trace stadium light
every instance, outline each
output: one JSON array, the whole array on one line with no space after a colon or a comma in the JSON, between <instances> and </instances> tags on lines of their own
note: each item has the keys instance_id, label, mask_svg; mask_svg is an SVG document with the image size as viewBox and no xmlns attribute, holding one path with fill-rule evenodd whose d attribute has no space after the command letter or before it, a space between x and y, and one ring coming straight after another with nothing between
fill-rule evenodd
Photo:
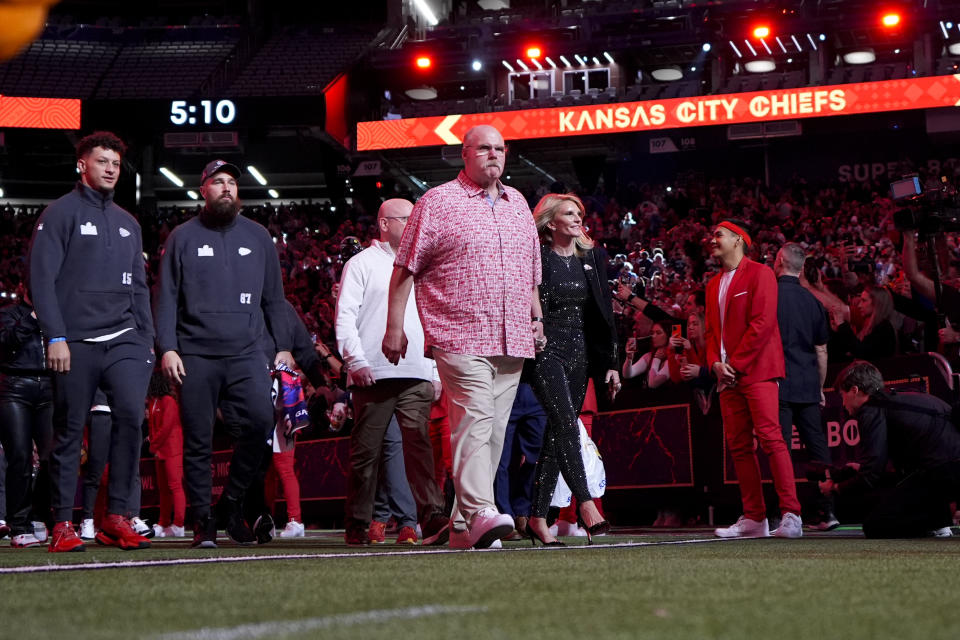
<instances>
[{"instance_id":1,"label":"stadium light","mask_svg":"<svg viewBox=\"0 0 960 640\"><path fill-rule=\"evenodd\" d=\"M597 57L593 57L592 59L595 65L599 66L601 64L598 58Z\"/></svg>"},{"instance_id":2,"label":"stadium light","mask_svg":"<svg viewBox=\"0 0 960 640\"><path fill-rule=\"evenodd\" d=\"M747 61L744 65L744 68L751 73L767 73L775 70L776 66L774 60L771 58L759 58L759 59Z\"/></svg>"},{"instance_id":3,"label":"stadium light","mask_svg":"<svg viewBox=\"0 0 960 640\"><path fill-rule=\"evenodd\" d=\"M186 194L190 199L194 200L198 200L199 196L197 192L193 190L188 190Z\"/></svg>"},{"instance_id":4,"label":"stadium light","mask_svg":"<svg viewBox=\"0 0 960 640\"><path fill-rule=\"evenodd\" d=\"M738 49L733 41L729 41L729 43L731 47L736 54L738 58L742 58L743 57L739 49ZM703 45L706 46L708 45Z\"/></svg>"},{"instance_id":5,"label":"stadium light","mask_svg":"<svg viewBox=\"0 0 960 640\"><path fill-rule=\"evenodd\" d=\"M413 3L424 17L430 26L437 26L438 21L435 15L425 1L426 0L413 0Z\"/></svg>"},{"instance_id":6,"label":"stadium light","mask_svg":"<svg viewBox=\"0 0 960 640\"><path fill-rule=\"evenodd\" d=\"M2 187L0 187L0 198L4 197L5 193Z\"/></svg>"},{"instance_id":7,"label":"stadium light","mask_svg":"<svg viewBox=\"0 0 960 640\"><path fill-rule=\"evenodd\" d=\"M707 53L711 51L712 47L711 43L704 43L702 46L702 52Z\"/></svg>"},{"instance_id":8,"label":"stadium light","mask_svg":"<svg viewBox=\"0 0 960 640\"><path fill-rule=\"evenodd\" d=\"M533 59L540 58L542 54L541 48L538 46L530 46L526 48L526 57Z\"/></svg>"},{"instance_id":9,"label":"stadium light","mask_svg":"<svg viewBox=\"0 0 960 640\"><path fill-rule=\"evenodd\" d=\"M430 57L426 56L418 56L415 61L416 67L420 69L429 69L432 65L432 61Z\"/></svg>"},{"instance_id":10,"label":"stadium light","mask_svg":"<svg viewBox=\"0 0 960 640\"><path fill-rule=\"evenodd\" d=\"M770 34L770 28L765 25L757 25L752 31L753 37L758 39L762 39L767 38Z\"/></svg>"},{"instance_id":11,"label":"stadium light","mask_svg":"<svg viewBox=\"0 0 960 640\"><path fill-rule=\"evenodd\" d=\"M574 56L577 61L580 65L584 66L586 65L586 61L582 58L581 58L579 54L574 54Z\"/></svg>"},{"instance_id":12,"label":"stadium light","mask_svg":"<svg viewBox=\"0 0 960 640\"><path fill-rule=\"evenodd\" d=\"M529 71L529 67L520 59L517 59L517 63L520 67L526 71Z\"/></svg>"},{"instance_id":13,"label":"stadium light","mask_svg":"<svg viewBox=\"0 0 960 640\"><path fill-rule=\"evenodd\" d=\"M865 48L846 52L842 57L845 62L850 65L859 64L870 64L876 61L876 56L874 50L871 48Z\"/></svg>"},{"instance_id":14,"label":"stadium light","mask_svg":"<svg viewBox=\"0 0 960 640\"><path fill-rule=\"evenodd\" d=\"M683 79L683 73L679 66L674 65L670 65L655 69L651 72L651 76L655 79L662 82L671 82Z\"/></svg>"},{"instance_id":15,"label":"stadium light","mask_svg":"<svg viewBox=\"0 0 960 640\"><path fill-rule=\"evenodd\" d=\"M257 180L257 182L264 186L268 185L266 178L252 165L248 165L247 168L248 172Z\"/></svg>"},{"instance_id":16,"label":"stadium light","mask_svg":"<svg viewBox=\"0 0 960 640\"><path fill-rule=\"evenodd\" d=\"M890 28L898 26L900 24L901 18L899 14L891 12L892 13L886 13L882 16L881 21L884 27Z\"/></svg>"},{"instance_id":17,"label":"stadium light","mask_svg":"<svg viewBox=\"0 0 960 640\"><path fill-rule=\"evenodd\" d=\"M268 190L268 194L269 194L271 198L277 199L279 198L279 194L276 190L272 188Z\"/></svg>"},{"instance_id":18,"label":"stadium light","mask_svg":"<svg viewBox=\"0 0 960 640\"><path fill-rule=\"evenodd\" d=\"M559 57L561 61L568 68L572 68L572 65L569 61L565 56L561 55Z\"/></svg>"},{"instance_id":19,"label":"stadium light","mask_svg":"<svg viewBox=\"0 0 960 640\"><path fill-rule=\"evenodd\" d=\"M515 73L515 69L511 66L509 62L503 59L502 63L511 73Z\"/></svg>"},{"instance_id":20,"label":"stadium light","mask_svg":"<svg viewBox=\"0 0 960 640\"><path fill-rule=\"evenodd\" d=\"M159 172L167 178L167 179L178 187L183 187L184 183L178 176L171 171L165 167L159 167Z\"/></svg>"},{"instance_id":21,"label":"stadium light","mask_svg":"<svg viewBox=\"0 0 960 640\"><path fill-rule=\"evenodd\" d=\"M550 68L557 69L558 65L549 57L545 57L545 61L552 67Z\"/></svg>"},{"instance_id":22,"label":"stadium light","mask_svg":"<svg viewBox=\"0 0 960 640\"><path fill-rule=\"evenodd\" d=\"M533 64L537 69L542 71L544 69L540 62L535 58L531 58L531 61Z\"/></svg>"},{"instance_id":23,"label":"stadium light","mask_svg":"<svg viewBox=\"0 0 960 640\"><path fill-rule=\"evenodd\" d=\"M610 64L615 64L615 62L611 55L607 52L605 52L607 51L603 52L603 56L607 59Z\"/></svg>"},{"instance_id":24,"label":"stadium light","mask_svg":"<svg viewBox=\"0 0 960 640\"><path fill-rule=\"evenodd\" d=\"M480 60L473 60L472 64L471 66L474 71L480 71L482 68L482 64Z\"/></svg>"}]
</instances>

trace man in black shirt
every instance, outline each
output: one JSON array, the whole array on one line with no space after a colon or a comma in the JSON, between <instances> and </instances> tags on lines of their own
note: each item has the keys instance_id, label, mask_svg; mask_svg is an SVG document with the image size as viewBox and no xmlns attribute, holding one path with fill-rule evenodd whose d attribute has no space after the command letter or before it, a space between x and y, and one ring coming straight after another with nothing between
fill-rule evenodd
<instances>
[{"instance_id":1,"label":"man in black shirt","mask_svg":"<svg viewBox=\"0 0 960 640\"><path fill-rule=\"evenodd\" d=\"M71 524L84 426L98 386L106 392L113 413L109 460L110 468L108 511L97 537L99 543L127 549L149 548L149 540L136 534L125 517L134 475L138 466L145 397L154 362L152 349L154 334L142 252L141 229L136 219L112 201L126 145L111 132L95 132L77 143L77 165L81 178L74 190L46 207L35 227L28 258L30 294L46 347L46 367L53 371L55 441L50 457L54 530L50 538L50 551L84 551L84 546Z\"/></svg>"},{"instance_id":2,"label":"man in black shirt","mask_svg":"<svg viewBox=\"0 0 960 640\"><path fill-rule=\"evenodd\" d=\"M855 361L838 374L836 386L841 395L845 411L857 419L860 436L856 464L849 466L855 472L819 482L823 495L866 497L872 507L864 520L863 531L868 538L917 537L931 534L950 535L951 513L949 504L960 496L960 433L951 421L951 407L940 399L925 393L897 393L884 390L881 372L867 361ZM883 488L882 476L889 462L898 475L899 483L892 489Z\"/></svg>"},{"instance_id":3,"label":"man in black shirt","mask_svg":"<svg viewBox=\"0 0 960 640\"><path fill-rule=\"evenodd\" d=\"M830 465L831 458L821 418L821 407L824 401L822 390L827 371L827 345L829 334L826 312L820 302L798 282L805 258L803 247L795 243L786 243L777 254L773 268L778 279L778 321L785 356L786 376L779 383L779 416L785 442L790 446L795 424L800 439L807 449L811 461ZM829 497L818 494L817 513L811 526L823 531L835 529L839 524L833 513L833 503Z\"/></svg>"},{"instance_id":4,"label":"man in black shirt","mask_svg":"<svg viewBox=\"0 0 960 640\"><path fill-rule=\"evenodd\" d=\"M254 477L275 424L271 389L270 364L260 348L263 331L269 331L278 350L273 365L282 362L292 367L291 340L279 261L273 241L265 228L239 214L241 205L236 193L240 169L220 159L207 164L200 180L206 207L196 217L178 226L168 237L162 258L156 313L162 372L179 386L184 440L184 481L194 520L194 547L215 548L217 523L210 517L212 433L218 403L232 431L239 434L230 465L229 480L217 508L220 524L234 541L245 545L257 541L241 514L242 498Z\"/></svg>"}]
</instances>

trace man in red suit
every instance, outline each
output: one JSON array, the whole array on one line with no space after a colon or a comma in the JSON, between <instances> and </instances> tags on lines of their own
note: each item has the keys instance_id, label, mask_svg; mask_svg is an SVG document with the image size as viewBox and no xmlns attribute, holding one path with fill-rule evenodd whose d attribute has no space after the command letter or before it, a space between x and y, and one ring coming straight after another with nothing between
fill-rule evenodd
<instances>
[{"instance_id":1,"label":"man in red suit","mask_svg":"<svg viewBox=\"0 0 960 640\"><path fill-rule=\"evenodd\" d=\"M744 257L752 242L746 225L739 220L727 219L715 226L711 241L711 255L719 260L723 271L711 279L707 286L706 331L707 364L717 379L726 442L733 460L740 485L744 513L734 525L714 531L718 537L765 537L770 535L754 443L754 433L769 460L782 514L781 525L772 535L793 538L802 536L801 507L797 498L791 459L779 425L778 379L784 377L785 367L777 314L777 281L772 269Z\"/></svg>"}]
</instances>

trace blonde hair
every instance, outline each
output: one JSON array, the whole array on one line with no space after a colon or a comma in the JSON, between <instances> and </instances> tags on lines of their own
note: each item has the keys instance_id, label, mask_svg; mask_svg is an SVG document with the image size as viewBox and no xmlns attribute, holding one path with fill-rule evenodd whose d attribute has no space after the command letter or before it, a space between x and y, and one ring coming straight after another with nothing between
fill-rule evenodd
<instances>
[{"instance_id":1,"label":"blonde hair","mask_svg":"<svg viewBox=\"0 0 960 640\"><path fill-rule=\"evenodd\" d=\"M551 231L547 225L554 219L561 205L567 202L573 202L579 209L581 220L585 217L585 209L581 200L575 194L555 194L551 193L542 197L532 212L541 242L548 243L552 241ZM594 242L584 233L575 239L575 250L578 256L581 256L587 251L594 247Z\"/></svg>"}]
</instances>

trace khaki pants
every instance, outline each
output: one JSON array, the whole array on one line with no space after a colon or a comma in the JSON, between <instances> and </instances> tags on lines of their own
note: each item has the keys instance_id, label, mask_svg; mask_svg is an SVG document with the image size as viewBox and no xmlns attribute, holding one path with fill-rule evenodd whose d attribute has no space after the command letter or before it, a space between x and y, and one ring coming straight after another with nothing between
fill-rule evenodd
<instances>
[{"instance_id":1,"label":"khaki pants","mask_svg":"<svg viewBox=\"0 0 960 640\"><path fill-rule=\"evenodd\" d=\"M450 353L435 348L432 355L436 361L440 378L447 395L447 406L451 432L453 479L456 495L452 516L454 528L463 530L477 511L486 508L496 509L493 488L494 477L499 464L504 441L504 434L518 386L524 359L508 356L484 357Z\"/></svg>"}]
</instances>

